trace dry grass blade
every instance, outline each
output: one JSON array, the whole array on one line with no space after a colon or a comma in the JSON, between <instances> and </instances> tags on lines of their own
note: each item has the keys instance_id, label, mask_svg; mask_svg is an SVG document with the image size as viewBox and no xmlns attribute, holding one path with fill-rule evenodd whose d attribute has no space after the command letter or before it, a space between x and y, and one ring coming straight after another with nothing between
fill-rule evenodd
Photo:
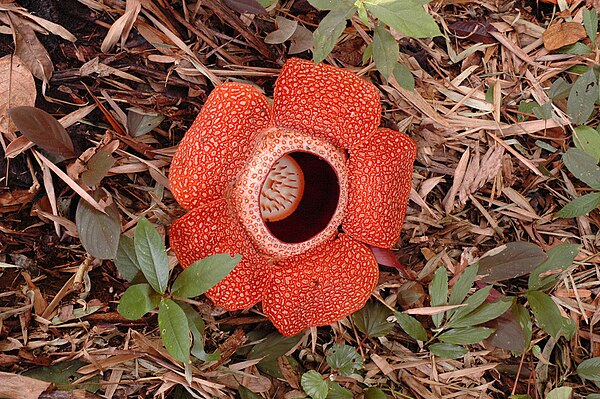
<instances>
[{"instance_id":1,"label":"dry grass blade","mask_svg":"<svg viewBox=\"0 0 600 399\"><path fill-rule=\"evenodd\" d=\"M101 46L101 51L105 53L109 52L120 39L121 47L124 47L125 43L142 7L140 0L127 0L126 5L126 9L123 15L118 19L114 23L109 30Z\"/></svg>"}]
</instances>

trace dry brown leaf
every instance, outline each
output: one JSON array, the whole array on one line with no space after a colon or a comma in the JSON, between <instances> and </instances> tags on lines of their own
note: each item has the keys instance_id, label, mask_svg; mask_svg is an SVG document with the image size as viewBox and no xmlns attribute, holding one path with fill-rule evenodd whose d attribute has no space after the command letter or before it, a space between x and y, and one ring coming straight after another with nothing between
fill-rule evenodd
<instances>
[{"instance_id":1,"label":"dry brown leaf","mask_svg":"<svg viewBox=\"0 0 600 399\"><path fill-rule=\"evenodd\" d=\"M550 25L543 35L543 42L546 49L550 51L555 50L567 45L573 44L586 37L587 36L585 28L580 23L574 22L559 22Z\"/></svg>"},{"instance_id":2,"label":"dry brown leaf","mask_svg":"<svg viewBox=\"0 0 600 399\"><path fill-rule=\"evenodd\" d=\"M14 212L20 208L24 205L32 201L36 193L28 190L18 190L8 191L2 190L4 191L0 191L0 213Z\"/></svg>"},{"instance_id":3,"label":"dry brown leaf","mask_svg":"<svg viewBox=\"0 0 600 399\"><path fill-rule=\"evenodd\" d=\"M3 382L0 385L0 398L38 399L42 393L46 391L50 387L51 383L11 373L4 372L0 372L0 380Z\"/></svg>"},{"instance_id":4,"label":"dry brown leaf","mask_svg":"<svg viewBox=\"0 0 600 399\"><path fill-rule=\"evenodd\" d=\"M119 40L121 41L121 47L124 47L127 38L141 10L141 4L140 0L127 0L126 5L126 9L123 15L115 21L109 30L101 46L101 51L105 53L110 51Z\"/></svg>"},{"instance_id":5,"label":"dry brown leaf","mask_svg":"<svg viewBox=\"0 0 600 399\"><path fill-rule=\"evenodd\" d=\"M16 130L7 113L9 108L19 106L34 106L37 94L34 79L31 73L18 56L6 55L0 59L0 134L5 134L11 141L17 137L13 134Z\"/></svg>"},{"instance_id":6,"label":"dry brown leaf","mask_svg":"<svg viewBox=\"0 0 600 399\"><path fill-rule=\"evenodd\" d=\"M15 14L8 12L15 43L15 53L23 62L35 77L47 84L51 77L54 70L54 67L49 55L35 34L34 30L29 26L21 21L21 19Z\"/></svg>"}]
</instances>

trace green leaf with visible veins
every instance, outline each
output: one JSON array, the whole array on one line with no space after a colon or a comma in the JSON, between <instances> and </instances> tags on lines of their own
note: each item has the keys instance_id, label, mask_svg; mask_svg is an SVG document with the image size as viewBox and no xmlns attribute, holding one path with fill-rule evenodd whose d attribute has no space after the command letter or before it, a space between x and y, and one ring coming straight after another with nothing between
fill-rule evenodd
<instances>
[{"instance_id":1,"label":"green leaf with visible veins","mask_svg":"<svg viewBox=\"0 0 600 399\"><path fill-rule=\"evenodd\" d=\"M191 298L203 294L224 279L236 266L241 260L241 255L231 256L227 254L216 254L197 261L182 271L173 284L172 291L173 296Z\"/></svg>"},{"instance_id":2,"label":"green leaf with visible veins","mask_svg":"<svg viewBox=\"0 0 600 399\"><path fill-rule=\"evenodd\" d=\"M303 374L301 378L301 385L304 391L314 399L326 399L329 389L329 381L322 376L321 374L314 370L310 370Z\"/></svg>"},{"instance_id":3,"label":"green leaf with visible veins","mask_svg":"<svg viewBox=\"0 0 600 399\"><path fill-rule=\"evenodd\" d=\"M418 38L432 37L441 35L439 28L432 17L424 10L423 5L429 2L420 0L365 0L364 4L371 13L382 22L408 36Z\"/></svg>"},{"instance_id":4,"label":"green leaf with visible veins","mask_svg":"<svg viewBox=\"0 0 600 399\"><path fill-rule=\"evenodd\" d=\"M549 334L554 338L558 338L561 333L568 339L570 339L571 333L574 332L573 325L573 321L562 316L558 307L548 294L538 291L529 291L527 294L527 298L532 311L538 324Z\"/></svg>"},{"instance_id":5,"label":"green leaf with visible veins","mask_svg":"<svg viewBox=\"0 0 600 399\"><path fill-rule=\"evenodd\" d=\"M465 328L461 328L451 329L439 335L438 339L442 342L450 344L467 345L476 344L489 337L494 331L493 329L484 327L467 327Z\"/></svg>"},{"instance_id":6,"label":"green leaf with visible veins","mask_svg":"<svg viewBox=\"0 0 600 399\"><path fill-rule=\"evenodd\" d=\"M137 284L129 287L122 296L117 309L122 316L130 320L136 320L144 316L144 315L158 306L161 298L159 294L148 284Z\"/></svg>"},{"instance_id":7,"label":"green leaf with visible veins","mask_svg":"<svg viewBox=\"0 0 600 399\"><path fill-rule=\"evenodd\" d=\"M318 27L313 33L315 47L313 55L313 61L316 63L322 62L333 49L338 39L346 28L347 20L353 16L356 11L356 7L352 4L350 7L348 4L342 4L338 7L334 8L323 18Z\"/></svg>"},{"instance_id":8,"label":"green leaf with visible veins","mask_svg":"<svg viewBox=\"0 0 600 399\"><path fill-rule=\"evenodd\" d=\"M576 198L572 201L564 206L559 212L555 215L560 218L569 218L581 216L586 214L592 211L600 206L600 192L596 192L581 196Z\"/></svg>"},{"instance_id":9,"label":"green leaf with visible veins","mask_svg":"<svg viewBox=\"0 0 600 399\"><path fill-rule=\"evenodd\" d=\"M413 317L405 313L401 312L396 312L394 313L398 323L403 330L413 338L420 341L427 341L427 333L425 329L419 321Z\"/></svg>"},{"instance_id":10,"label":"green leaf with visible veins","mask_svg":"<svg viewBox=\"0 0 600 399\"><path fill-rule=\"evenodd\" d=\"M374 30L372 55L376 66L379 71L385 79L388 79L393 72L398 60L399 54L399 49L398 44L390 32L381 25L377 25Z\"/></svg>"},{"instance_id":11,"label":"green leaf with visible veins","mask_svg":"<svg viewBox=\"0 0 600 399\"><path fill-rule=\"evenodd\" d=\"M155 291L164 294L168 283L169 271L168 261L163 239L151 223L142 217L138 222L134 234L134 243L135 251L138 263L146 279Z\"/></svg>"},{"instance_id":12,"label":"green leaf with visible veins","mask_svg":"<svg viewBox=\"0 0 600 399\"><path fill-rule=\"evenodd\" d=\"M166 348L170 355L180 362L189 362L191 341L190 340L188 322L184 311L177 303L170 299L166 298L162 298L159 307L158 321L161 337Z\"/></svg>"}]
</instances>

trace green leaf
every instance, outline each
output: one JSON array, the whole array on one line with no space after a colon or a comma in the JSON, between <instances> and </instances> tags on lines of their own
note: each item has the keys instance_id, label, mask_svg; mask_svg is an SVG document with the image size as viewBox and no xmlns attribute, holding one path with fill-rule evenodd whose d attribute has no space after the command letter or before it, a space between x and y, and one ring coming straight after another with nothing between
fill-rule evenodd
<instances>
[{"instance_id":1,"label":"green leaf","mask_svg":"<svg viewBox=\"0 0 600 399\"><path fill-rule=\"evenodd\" d=\"M548 95L550 99L554 100L558 100L567 98L571 89L572 84L568 83L564 78L560 77L554 81L548 91Z\"/></svg>"},{"instance_id":2,"label":"green leaf","mask_svg":"<svg viewBox=\"0 0 600 399\"><path fill-rule=\"evenodd\" d=\"M116 161L112 156L110 152L105 149L100 149L90 158L86 164L86 170L81 173L81 181L88 186L94 186L100 183L101 180L105 177Z\"/></svg>"},{"instance_id":3,"label":"green leaf","mask_svg":"<svg viewBox=\"0 0 600 399\"><path fill-rule=\"evenodd\" d=\"M363 359L353 346L336 344L331 348L326 360L329 365L333 370L337 371L339 375L345 376L349 376L362 367Z\"/></svg>"},{"instance_id":4,"label":"green leaf","mask_svg":"<svg viewBox=\"0 0 600 399\"><path fill-rule=\"evenodd\" d=\"M415 81L411 71L404 65L396 62L393 72L394 77L400 86L407 90L414 91Z\"/></svg>"},{"instance_id":5,"label":"green leaf","mask_svg":"<svg viewBox=\"0 0 600 399\"><path fill-rule=\"evenodd\" d=\"M586 379L591 381L600 382L600 357L592 357L594 358L587 359L581 362L578 366L576 372L581 378Z\"/></svg>"},{"instance_id":6,"label":"green leaf","mask_svg":"<svg viewBox=\"0 0 600 399\"><path fill-rule=\"evenodd\" d=\"M385 399L387 398L385 394L381 389L373 387L371 387L363 391L364 399Z\"/></svg>"},{"instance_id":7,"label":"green leaf","mask_svg":"<svg viewBox=\"0 0 600 399\"><path fill-rule=\"evenodd\" d=\"M564 206L559 212L555 215L560 218L569 218L581 216L586 214L592 211L600 206L600 192L596 192L581 196L576 198L572 201Z\"/></svg>"},{"instance_id":8,"label":"green leaf","mask_svg":"<svg viewBox=\"0 0 600 399\"><path fill-rule=\"evenodd\" d=\"M480 306L488 297L490 292L493 287L491 286L486 286L476 291L463 302L466 306L461 307L455 310L454 313L450 319L450 327L452 322L458 319L467 315L472 312Z\"/></svg>"},{"instance_id":9,"label":"green leaf","mask_svg":"<svg viewBox=\"0 0 600 399\"><path fill-rule=\"evenodd\" d=\"M595 160L592 156L581 150L576 148L571 148L563 155L562 159L565 165L574 176L591 187L600 190L600 168Z\"/></svg>"},{"instance_id":10,"label":"green leaf","mask_svg":"<svg viewBox=\"0 0 600 399\"><path fill-rule=\"evenodd\" d=\"M549 101L542 105L533 109L532 111L537 118L543 120L548 120L552 119L553 115L552 108L552 103Z\"/></svg>"},{"instance_id":11,"label":"green leaf","mask_svg":"<svg viewBox=\"0 0 600 399\"><path fill-rule=\"evenodd\" d=\"M136 255L140 268L147 280L154 289L161 294L165 293L168 281L169 273L168 261L163 239L151 223L142 217L138 222L134 234L134 243Z\"/></svg>"},{"instance_id":12,"label":"green leaf","mask_svg":"<svg viewBox=\"0 0 600 399\"><path fill-rule=\"evenodd\" d=\"M443 333L438 336L439 341L450 344L467 345L476 344L489 337L494 331L493 329L485 327L468 327L466 328L461 328L451 329Z\"/></svg>"},{"instance_id":13,"label":"green leaf","mask_svg":"<svg viewBox=\"0 0 600 399\"><path fill-rule=\"evenodd\" d=\"M22 375L39 380L52 383L57 390L69 391L66 397L71 398L76 396L72 391L75 389L82 389L94 393L98 391L101 386L100 377L97 375L84 382L73 385L72 382L82 377L82 375L76 371L89 363L78 360L69 360L56 363L50 366L32 368L21 373ZM18 397L27 398L35 395L26 394L14 396L10 394L6 397ZM6 380L3 378L4 384L6 384Z\"/></svg>"},{"instance_id":14,"label":"green leaf","mask_svg":"<svg viewBox=\"0 0 600 399\"><path fill-rule=\"evenodd\" d=\"M469 352L468 350L462 346L458 345L441 343L435 343L428 347L431 353L442 358L451 359L456 359L462 357Z\"/></svg>"},{"instance_id":15,"label":"green leaf","mask_svg":"<svg viewBox=\"0 0 600 399\"><path fill-rule=\"evenodd\" d=\"M173 284L171 293L175 296L189 298L195 297L204 293L213 287L225 278L235 267L241 260L241 255L231 256L227 254L216 254L197 261L182 271Z\"/></svg>"},{"instance_id":16,"label":"green leaf","mask_svg":"<svg viewBox=\"0 0 600 399\"><path fill-rule=\"evenodd\" d=\"M105 208L105 214L92 207L87 201L80 200L77 207L75 219L80 240L85 250L92 256L99 259L112 259L116 258L121 230L121 222L118 210L114 203ZM101 197L100 190L94 193L95 200Z\"/></svg>"},{"instance_id":17,"label":"green leaf","mask_svg":"<svg viewBox=\"0 0 600 399\"><path fill-rule=\"evenodd\" d=\"M438 306L445 305L447 301L448 295L448 278L446 269L442 266L437 269L431 282L429 286L430 302L431 306ZM443 317L443 313L432 315L432 319L436 327L439 327L441 323Z\"/></svg>"},{"instance_id":18,"label":"green leaf","mask_svg":"<svg viewBox=\"0 0 600 399\"><path fill-rule=\"evenodd\" d=\"M159 305L161 296L152 289L149 284L137 284L129 287L122 296L117 309L122 316L130 320L135 320L139 319Z\"/></svg>"},{"instance_id":19,"label":"green leaf","mask_svg":"<svg viewBox=\"0 0 600 399\"><path fill-rule=\"evenodd\" d=\"M345 388L340 385L339 383L335 382L331 382L329 385L329 390L328 394L326 398L329 399L351 399L354 397L353 396L352 392Z\"/></svg>"},{"instance_id":20,"label":"green leaf","mask_svg":"<svg viewBox=\"0 0 600 399\"><path fill-rule=\"evenodd\" d=\"M330 10L337 8L341 5L348 6L352 6L355 2L352 0L308 0L311 6L321 11Z\"/></svg>"},{"instance_id":21,"label":"green leaf","mask_svg":"<svg viewBox=\"0 0 600 399\"><path fill-rule=\"evenodd\" d=\"M367 64L372 56L373 50L373 46L372 41L365 49L362 56L362 64L365 65Z\"/></svg>"},{"instance_id":22,"label":"green leaf","mask_svg":"<svg viewBox=\"0 0 600 399\"><path fill-rule=\"evenodd\" d=\"M375 28L373 38L373 59L378 70L387 81L392 74L398 62L399 52L398 44L390 32L381 25L377 25Z\"/></svg>"},{"instance_id":23,"label":"green leaf","mask_svg":"<svg viewBox=\"0 0 600 399\"><path fill-rule=\"evenodd\" d=\"M547 256L540 247L532 243L520 241L518 242L511 242L494 249L483 255L479 261L479 274L484 275L482 280L488 283L505 280L525 275L529 273L546 260Z\"/></svg>"},{"instance_id":24,"label":"green leaf","mask_svg":"<svg viewBox=\"0 0 600 399\"><path fill-rule=\"evenodd\" d=\"M289 337L281 335L279 332L274 332L269 334L260 342L253 346L248 355L248 359L257 359L262 358L261 362L268 362L276 359L286 353L297 344L304 334L301 333L295 336Z\"/></svg>"},{"instance_id":25,"label":"green leaf","mask_svg":"<svg viewBox=\"0 0 600 399\"><path fill-rule=\"evenodd\" d=\"M186 316L189 330L192 335L193 342L191 349L191 354L195 357L203 361L214 361L219 359L221 354L217 351L211 354L206 354L204 347L204 333L205 325L204 321L191 305L181 302L177 302L184 312Z\"/></svg>"},{"instance_id":26,"label":"green leaf","mask_svg":"<svg viewBox=\"0 0 600 399\"><path fill-rule=\"evenodd\" d=\"M259 395L253 392L247 388L241 385L240 385L238 389L238 393L240 394L240 398L243 399L261 399L263 398Z\"/></svg>"},{"instance_id":27,"label":"green leaf","mask_svg":"<svg viewBox=\"0 0 600 399\"><path fill-rule=\"evenodd\" d=\"M567 102L567 113L571 119L572 123L578 125L582 125L586 123L594 111L595 102L598 98L598 83L595 72L591 68L576 80L571 89Z\"/></svg>"},{"instance_id":28,"label":"green leaf","mask_svg":"<svg viewBox=\"0 0 600 399\"><path fill-rule=\"evenodd\" d=\"M190 339L186 315L182 308L177 303L170 299L166 298L162 298L160 302L159 309L158 320L161 337L166 348L170 355L177 360L183 362L188 362L190 354Z\"/></svg>"},{"instance_id":29,"label":"green leaf","mask_svg":"<svg viewBox=\"0 0 600 399\"><path fill-rule=\"evenodd\" d=\"M479 263L474 263L476 264L471 265L464 269L462 273L452 288L448 303L450 305L456 305L461 304L466 297L473 284L478 273L479 267Z\"/></svg>"},{"instance_id":30,"label":"green leaf","mask_svg":"<svg viewBox=\"0 0 600 399\"><path fill-rule=\"evenodd\" d=\"M593 45L595 45L598 31L598 25L599 21L598 16L598 11L594 8L590 9L584 8L582 14L583 18L583 22L587 33Z\"/></svg>"},{"instance_id":31,"label":"green leaf","mask_svg":"<svg viewBox=\"0 0 600 399\"><path fill-rule=\"evenodd\" d=\"M329 389L328 380L324 378L321 374L314 370L310 370L302 375L301 380L301 385L304 391L310 396L314 399L326 399Z\"/></svg>"},{"instance_id":32,"label":"green leaf","mask_svg":"<svg viewBox=\"0 0 600 399\"><path fill-rule=\"evenodd\" d=\"M138 108L133 107L128 109L127 118L127 123L128 133L134 137L138 137L150 132L155 128L159 126L161 122L165 119L166 116L155 113L150 113Z\"/></svg>"},{"instance_id":33,"label":"green leaf","mask_svg":"<svg viewBox=\"0 0 600 399\"><path fill-rule=\"evenodd\" d=\"M570 387L559 387L553 389L546 395L545 399L571 399L572 397L573 389Z\"/></svg>"},{"instance_id":34,"label":"green leaf","mask_svg":"<svg viewBox=\"0 0 600 399\"><path fill-rule=\"evenodd\" d=\"M411 0L365 0L363 3L372 14L382 22L408 36L418 38L432 37L441 35L439 28L431 16L424 10L423 5L429 1Z\"/></svg>"},{"instance_id":35,"label":"green leaf","mask_svg":"<svg viewBox=\"0 0 600 399\"><path fill-rule=\"evenodd\" d=\"M132 282L137 277L143 275L138 263L134 245L134 240L126 235L121 235L119 241L115 264L119 272L127 281Z\"/></svg>"},{"instance_id":36,"label":"green leaf","mask_svg":"<svg viewBox=\"0 0 600 399\"><path fill-rule=\"evenodd\" d=\"M356 12L356 8L352 2L352 5L346 4L342 4L331 10L320 22L318 28L314 31L313 35L315 46L313 57L313 61L316 63L322 62L333 49L338 39L341 35L346 27L347 21Z\"/></svg>"},{"instance_id":37,"label":"green leaf","mask_svg":"<svg viewBox=\"0 0 600 399\"><path fill-rule=\"evenodd\" d=\"M579 126L574 129L573 137L575 146L581 150L585 152L591 156L595 159L597 164L600 160L600 133L594 129L588 126Z\"/></svg>"},{"instance_id":38,"label":"green leaf","mask_svg":"<svg viewBox=\"0 0 600 399\"><path fill-rule=\"evenodd\" d=\"M548 258L532 272L529 278L528 285L528 290L539 290L553 284L559 278L561 273L573 264L573 262L580 249L580 245L576 244L560 244L547 251ZM545 275L550 272L554 272L554 275Z\"/></svg>"},{"instance_id":39,"label":"green leaf","mask_svg":"<svg viewBox=\"0 0 600 399\"><path fill-rule=\"evenodd\" d=\"M567 333L571 328L566 324L573 321L562 316L558 307L554 302L549 295L539 291L528 291L527 296L529 304L537 322L541 327L545 331L553 337L558 338L561 332L568 337Z\"/></svg>"},{"instance_id":40,"label":"green leaf","mask_svg":"<svg viewBox=\"0 0 600 399\"><path fill-rule=\"evenodd\" d=\"M373 302L369 301L363 308L352 314L352 318L357 328L366 335L373 338L387 335L392 331L394 324L387 321L387 318L391 315L391 311L381 304L377 302Z\"/></svg>"},{"instance_id":41,"label":"green leaf","mask_svg":"<svg viewBox=\"0 0 600 399\"><path fill-rule=\"evenodd\" d=\"M459 327L469 327L485 323L498 317L508 310L513 305L513 299L506 298L493 302L484 303L472 312L468 314L452 320L448 323L448 327L458 328Z\"/></svg>"},{"instance_id":42,"label":"green leaf","mask_svg":"<svg viewBox=\"0 0 600 399\"><path fill-rule=\"evenodd\" d=\"M425 329L419 321L413 317L405 313L401 312L395 312L394 314L398 323L403 330L413 338L420 341L427 341L427 333Z\"/></svg>"}]
</instances>

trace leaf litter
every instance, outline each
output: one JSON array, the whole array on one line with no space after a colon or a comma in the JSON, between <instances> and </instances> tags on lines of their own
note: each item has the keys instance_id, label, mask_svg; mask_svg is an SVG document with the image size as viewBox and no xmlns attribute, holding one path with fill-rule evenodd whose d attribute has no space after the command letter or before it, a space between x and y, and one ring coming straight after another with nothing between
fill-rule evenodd
<instances>
[{"instance_id":1,"label":"leaf litter","mask_svg":"<svg viewBox=\"0 0 600 399\"><path fill-rule=\"evenodd\" d=\"M326 61L355 71L379 86L384 110L383 125L407 131L418 143L418 155L404 231L393 261L385 261L374 299L362 312L328 327L311 330L271 352L263 339L273 332L258 308L227 314L202 297L191 301L206 323L204 348L222 354L219 359L183 366L162 347L156 312L134 321L123 318L115 309L128 284L112 263L88 256L109 257L117 250L111 238L82 247L82 241L93 239L93 229L73 223L96 215L111 227L131 236L139 218L151 220L165 237L169 224L182 213L168 190L168 167L176 145L215 85L228 79L254 84L270 95L282 61L291 54L311 58L312 32L324 17L305 0L271 2L262 13L263 1L200 2L67 0L63 2L39 1L0 4L1 33L0 49L0 142L2 149L0 193L0 370L13 376L36 367L80 362L75 388L96 377L100 383L86 397L135 397L144 391L160 395L185 386L179 397L234 397L238 394L283 398L298 397L304 370L331 374L331 379L358 396L380 387L387 397L505 397L513 392L539 398L565 383L582 395L593 392L598 355L600 214L597 209L572 219L555 216L572 199L594 192L594 167L572 170L567 166L584 164L583 158L561 158L573 145L585 152L598 133L598 73L581 68L597 65L597 28L590 27L592 1L553 6L533 1L494 2L488 1L433 2L427 6L445 35L434 39L410 39L392 29L392 38L400 44L399 60L414 79L414 92L404 87L395 71L386 80L360 58L373 33L354 16ZM427 293L438 268L446 270L451 297L468 266L479 263L475 286L460 287L466 298L494 283L483 303L490 306L505 296L520 294L518 305L478 329L482 341L465 347L455 345L456 333L440 334L449 343L433 343L430 350L392 321L396 310L411 333L423 339L421 323L431 339L436 327L428 320L458 313L465 304L446 303L445 296L432 306ZM352 375L336 375L326 362L332 347L355 347L364 362ZM8 110L27 121L26 107L36 106L43 113L37 131L12 125ZM2 393L29 386L32 398L48 385L14 377ZM576 88L562 97L552 91L559 78ZM571 319L576 339L556 338L568 324ZM540 321L527 313L526 294L533 299ZM260 345L265 356L257 359L248 354ZM101 187L104 199L96 201L93 190ZM561 255L559 246L577 243ZM554 312L538 311L554 302ZM167 253L171 267L177 263L172 253ZM533 286L549 290L526 292Z\"/></svg>"}]
</instances>

